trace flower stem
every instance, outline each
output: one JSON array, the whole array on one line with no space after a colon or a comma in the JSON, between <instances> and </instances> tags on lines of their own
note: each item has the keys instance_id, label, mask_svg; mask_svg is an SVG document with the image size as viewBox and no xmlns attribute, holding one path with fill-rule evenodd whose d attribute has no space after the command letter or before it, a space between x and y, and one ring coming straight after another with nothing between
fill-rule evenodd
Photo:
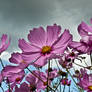
<instances>
[{"instance_id":1,"label":"flower stem","mask_svg":"<svg viewBox=\"0 0 92 92\"><path fill-rule=\"evenodd\" d=\"M4 92L4 90L2 86L0 86L3 92Z\"/></svg>"},{"instance_id":2,"label":"flower stem","mask_svg":"<svg viewBox=\"0 0 92 92\"><path fill-rule=\"evenodd\" d=\"M86 67L78 64L74 62L74 64L75 64L81 67L86 68Z\"/></svg>"},{"instance_id":3,"label":"flower stem","mask_svg":"<svg viewBox=\"0 0 92 92\"><path fill-rule=\"evenodd\" d=\"M64 84L63 92L65 91L65 86Z\"/></svg>"},{"instance_id":4,"label":"flower stem","mask_svg":"<svg viewBox=\"0 0 92 92\"><path fill-rule=\"evenodd\" d=\"M0 57L0 61L3 68L4 68L4 65Z\"/></svg>"},{"instance_id":5,"label":"flower stem","mask_svg":"<svg viewBox=\"0 0 92 92\"><path fill-rule=\"evenodd\" d=\"M50 59L48 62L48 71L47 82L47 92L49 92L48 85L49 87L49 75L50 63Z\"/></svg>"},{"instance_id":6,"label":"flower stem","mask_svg":"<svg viewBox=\"0 0 92 92\"><path fill-rule=\"evenodd\" d=\"M90 55L91 65L92 67L92 55L90 51Z\"/></svg>"},{"instance_id":7,"label":"flower stem","mask_svg":"<svg viewBox=\"0 0 92 92\"><path fill-rule=\"evenodd\" d=\"M82 92L78 86L76 82L71 74L68 70L67 68L66 70L71 77L74 82L75 83L77 88L79 89L79 92Z\"/></svg>"},{"instance_id":8,"label":"flower stem","mask_svg":"<svg viewBox=\"0 0 92 92\"><path fill-rule=\"evenodd\" d=\"M28 71L40 80L44 83L44 81L38 76L34 73L27 67L26 69L28 69ZM55 92L49 85L48 87Z\"/></svg>"}]
</instances>

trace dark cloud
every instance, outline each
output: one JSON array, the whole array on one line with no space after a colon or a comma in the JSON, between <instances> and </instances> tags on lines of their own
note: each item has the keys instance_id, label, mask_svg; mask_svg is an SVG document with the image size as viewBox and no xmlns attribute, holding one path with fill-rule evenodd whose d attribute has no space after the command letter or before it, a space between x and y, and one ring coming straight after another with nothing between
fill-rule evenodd
<instances>
[{"instance_id":1,"label":"dark cloud","mask_svg":"<svg viewBox=\"0 0 92 92\"><path fill-rule=\"evenodd\" d=\"M13 22L22 23L22 24L28 22L32 21L30 22L34 23L37 22L38 24L38 21L42 21L46 20L46 16L50 16L50 12L53 11L54 7L54 5L52 1L52 0L51 1L49 0L37 0L39 1L35 0L10 0L4 1L6 0L2 1L1 0L0 6L0 10L4 19L4 20ZM56 0L53 0L54 1Z\"/></svg>"},{"instance_id":2,"label":"dark cloud","mask_svg":"<svg viewBox=\"0 0 92 92\"><path fill-rule=\"evenodd\" d=\"M76 39L79 39L79 36L75 36L78 35L77 30L77 25L83 20L87 21L88 24L89 20L92 16L92 0L0 0L0 37L1 35L1 34L6 33L11 36L12 40L11 45L9 49L11 51L18 48L17 43L18 45L18 39L21 38L26 38L29 29L35 27L37 27L41 25L45 27L49 24L57 23L61 25L62 25L63 30L65 28L69 28L74 35L75 40Z\"/></svg>"}]
</instances>

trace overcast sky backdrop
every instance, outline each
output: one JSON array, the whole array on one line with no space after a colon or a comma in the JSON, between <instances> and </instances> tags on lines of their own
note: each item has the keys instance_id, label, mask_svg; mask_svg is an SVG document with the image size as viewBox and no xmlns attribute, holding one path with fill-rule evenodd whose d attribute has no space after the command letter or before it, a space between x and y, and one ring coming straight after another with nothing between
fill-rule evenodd
<instances>
[{"instance_id":1,"label":"overcast sky backdrop","mask_svg":"<svg viewBox=\"0 0 92 92\"><path fill-rule=\"evenodd\" d=\"M19 51L18 44L18 40L19 38L23 38L27 39L27 34L28 34L30 29L41 26L46 27L48 25L53 25L55 23L61 25L63 30L66 28L70 30L70 31L73 35L75 40L81 39L77 32L77 26L82 22L80 21L84 21L89 24L89 21L92 16L92 0L0 0L0 36L1 38L2 34L9 34L7 35L11 36L11 44L8 49L8 50L3 53L1 57L3 57L1 58L7 62L8 58L10 57L10 53L14 52L15 51Z\"/></svg>"},{"instance_id":2,"label":"overcast sky backdrop","mask_svg":"<svg viewBox=\"0 0 92 92\"><path fill-rule=\"evenodd\" d=\"M41 26L46 27L47 25L51 25L55 23L61 25L63 30L66 28L68 28L71 32L73 35L75 40L78 40L79 38L79 36L77 32L77 27L81 22L82 21L86 21L86 23L89 23L89 21L92 16L92 0L0 0L0 38L2 34L9 34L7 35L11 36L11 44L8 49L4 54L7 58L9 55L9 53L11 53L15 51L19 51L18 44L18 40L19 38L23 38L27 39L27 34L28 34L30 29Z\"/></svg>"}]
</instances>

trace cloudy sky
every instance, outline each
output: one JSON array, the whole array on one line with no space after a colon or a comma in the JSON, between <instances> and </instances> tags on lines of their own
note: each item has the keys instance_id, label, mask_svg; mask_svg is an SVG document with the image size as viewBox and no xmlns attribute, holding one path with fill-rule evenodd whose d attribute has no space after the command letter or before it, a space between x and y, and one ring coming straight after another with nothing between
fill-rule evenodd
<instances>
[{"instance_id":1,"label":"cloudy sky","mask_svg":"<svg viewBox=\"0 0 92 92\"><path fill-rule=\"evenodd\" d=\"M6 60L10 57L10 53L14 52L15 51L19 51L18 44L18 40L19 38L23 38L27 39L27 34L28 34L30 29L41 26L46 27L47 25L51 25L55 23L61 25L63 30L66 28L70 30L70 31L73 35L75 40L78 40L80 38L77 32L77 27L81 22L82 21L86 21L84 22L89 23L89 21L92 16L92 0L0 0L0 38L2 34L8 34L11 38L11 44L8 49L7 51L2 54L2 58Z\"/></svg>"},{"instance_id":2,"label":"cloudy sky","mask_svg":"<svg viewBox=\"0 0 92 92\"><path fill-rule=\"evenodd\" d=\"M55 23L56 23L62 26L62 29L68 28L74 36L74 38L75 40L80 38L79 37L77 31L77 27L80 22L81 24L81 21L86 21L86 23L89 23L89 20L92 16L92 0L0 0L0 38L2 34L8 34L12 39L11 44L7 51L7 52L11 52L19 50L18 45L18 40L19 38L23 38L27 39L27 34L28 34L30 29L41 26L46 27L47 25L51 25Z\"/></svg>"}]
</instances>

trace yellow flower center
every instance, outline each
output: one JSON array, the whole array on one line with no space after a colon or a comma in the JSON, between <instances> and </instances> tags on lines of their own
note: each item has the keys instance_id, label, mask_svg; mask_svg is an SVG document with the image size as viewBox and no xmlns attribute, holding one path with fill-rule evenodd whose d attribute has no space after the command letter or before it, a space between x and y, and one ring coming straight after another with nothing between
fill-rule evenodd
<instances>
[{"instance_id":1,"label":"yellow flower center","mask_svg":"<svg viewBox=\"0 0 92 92\"><path fill-rule=\"evenodd\" d=\"M23 60L20 62L25 64L27 63Z\"/></svg>"},{"instance_id":2,"label":"yellow flower center","mask_svg":"<svg viewBox=\"0 0 92 92\"><path fill-rule=\"evenodd\" d=\"M42 83L44 84L42 85L46 86L47 85L47 81Z\"/></svg>"},{"instance_id":3,"label":"yellow flower center","mask_svg":"<svg viewBox=\"0 0 92 92\"><path fill-rule=\"evenodd\" d=\"M18 82L22 79L19 77L18 77L16 78L16 82Z\"/></svg>"},{"instance_id":4,"label":"yellow flower center","mask_svg":"<svg viewBox=\"0 0 92 92\"><path fill-rule=\"evenodd\" d=\"M92 91L92 85L87 87L89 88L88 89L91 91Z\"/></svg>"},{"instance_id":5,"label":"yellow flower center","mask_svg":"<svg viewBox=\"0 0 92 92\"><path fill-rule=\"evenodd\" d=\"M48 53L46 54L50 53L51 49L51 47L49 46L43 46L42 49L42 53L44 54Z\"/></svg>"}]
</instances>

